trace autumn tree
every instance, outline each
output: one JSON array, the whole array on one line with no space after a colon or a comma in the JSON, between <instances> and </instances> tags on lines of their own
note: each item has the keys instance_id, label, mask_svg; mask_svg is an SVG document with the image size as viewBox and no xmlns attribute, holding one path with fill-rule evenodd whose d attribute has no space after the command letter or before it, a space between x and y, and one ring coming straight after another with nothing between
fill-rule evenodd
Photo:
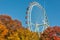
<instances>
[{"instance_id":1,"label":"autumn tree","mask_svg":"<svg viewBox=\"0 0 60 40\"><path fill-rule=\"evenodd\" d=\"M0 40L39 40L39 37L37 33L36 32L32 32L28 30L28 29L23 27L20 21L16 20L13 20L10 16L4 15L0 15L0 33L1 37L0 35Z\"/></svg>"},{"instance_id":2,"label":"autumn tree","mask_svg":"<svg viewBox=\"0 0 60 40\"><path fill-rule=\"evenodd\" d=\"M60 35L59 37L60 33L60 27L56 26L54 27L50 27L45 30L41 35L41 38L39 39L44 40L60 40Z\"/></svg>"}]
</instances>

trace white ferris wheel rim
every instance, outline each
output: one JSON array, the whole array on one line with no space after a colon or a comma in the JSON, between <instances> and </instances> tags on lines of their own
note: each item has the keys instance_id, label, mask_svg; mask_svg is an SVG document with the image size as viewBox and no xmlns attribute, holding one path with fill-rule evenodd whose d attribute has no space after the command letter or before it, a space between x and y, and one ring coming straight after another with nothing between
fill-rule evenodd
<instances>
[{"instance_id":1,"label":"white ferris wheel rim","mask_svg":"<svg viewBox=\"0 0 60 40\"><path fill-rule=\"evenodd\" d=\"M31 3L30 4L27 11L28 15L27 13L28 17L27 21L28 23L27 24L30 30L31 25L33 24L34 25L31 21L31 12L33 7L36 6L41 9L44 13L43 12L44 16L46 16L46 12L45 9L41 6L42 5L36 2L33 2ZM45 21L43 20L44 23L41 25L44 25L45 23ZM48 26L48 22L47 20L47 24ZM43 18L45 19L47 18ZM45 25L45 26L46 26L47 25Z\"/></svg>"}]
</instances>

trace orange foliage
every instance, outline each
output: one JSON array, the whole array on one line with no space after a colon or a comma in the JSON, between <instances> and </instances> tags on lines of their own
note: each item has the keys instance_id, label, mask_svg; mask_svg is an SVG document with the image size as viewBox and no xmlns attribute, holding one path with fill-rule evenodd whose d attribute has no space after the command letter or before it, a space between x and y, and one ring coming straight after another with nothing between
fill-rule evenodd
<instances>
[{"instance_id":1,"label":"orange foliage","mask_svg":"<svg viewBox=\"0 0 60 40\"><path fill-rule=\"evenodd\" d=\"M60 33L60 27L56 26L54 27L50 27L45 30L40 36L40 39L38 33L29 31L28 29L23 27L20 21L16 20L11 20L13 19L9 16L5 15L0 15L0 40L60 40L60 35L59 37Z\"/></svg>"},{"instance_id":2,"label":"orange foliage","mask_svg":"<svg viewBox=\"0 0 60 40\"><path fill-rule=\"evenodd\" d=\"M56 26L54 27L50 27L46 29L43 33L42 35L41 33L41 39L44 40L60 40L60 27Z\"/></svg>"},{"instance_id":3,"label":"orange foliage","mask_svg":"<svg viewBox=\"0 0 60 40\"><path fill-rule=\"evenodd\" d=\"M39 37L37 33L33 32L31 32L27 29L23 27L22 26L21 22L17 20L12 20L10 16L4 15L0 15L0 40L39 40Z\"/></svg>"},{"instance_id":4,"label":"orange foliage","mask_svg":"<svg viewBox=\"0 0 60 40\"><path fill-rule=\"evenodd\" d=\"M7 34L8 30L5 26L6 25L3 25L0 21L0 35L4 35L3 36Z\"/></svg>"}]
</instances>

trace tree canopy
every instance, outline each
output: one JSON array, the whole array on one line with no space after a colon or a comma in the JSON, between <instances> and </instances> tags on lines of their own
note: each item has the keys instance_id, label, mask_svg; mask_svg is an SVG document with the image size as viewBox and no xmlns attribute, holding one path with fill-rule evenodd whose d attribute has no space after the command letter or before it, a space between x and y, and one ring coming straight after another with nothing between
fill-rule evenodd
<instances>
[{"instance_id":1,"label":"tree canopy","mask_svg":"<svg viewBox=\"0 0 60 40\"><path fill-rule=\"evenodd\" d=\"M58 26L50 27L43 31L45 32L41 33L40 34L40 38L38 34L38 33L30 31L30 30L27 29L29 28L25 28L23 27L21 22L17 20L13 20L10 16L4 15L0 15L0 40L60 40L60 27Z\"/></svg>"}]
</instances>

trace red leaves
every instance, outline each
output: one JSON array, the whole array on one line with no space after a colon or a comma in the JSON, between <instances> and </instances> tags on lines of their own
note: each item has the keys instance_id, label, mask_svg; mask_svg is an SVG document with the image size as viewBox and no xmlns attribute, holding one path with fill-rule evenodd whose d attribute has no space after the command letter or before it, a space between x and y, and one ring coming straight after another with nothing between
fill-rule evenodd
<instances>
[{"instance_id":1,"label":"red leaves","mask_svg":"<svg viewBox=\"0 0 60 40\"><path fill-rule=\"evenodd\" d=\"M60 27L59 26L55 26L55 27L50 27L46 29L43 33L43 34L45 34L45 35L43 35L41 34L41 36L43 36L43 38L45 38L45 40L53 40L54 39L54 40L60 40L60 37L57 35L57 33L59 34L60 33ZM46 38L48 38L46 39ZM43 40L43 39L42 40Z\"/></svg>"},{"instance_id":2,"label":"red leaves","mask_svg":"<svg viewBox=\"0 0 60 40\"><path fill-rule=\"evenodd\" d=\"M22 27L22 25L21 22L17 20L12 20L10 16L7 16L7 15L0 15L0 38L1 40L4 39L5 40L5 39L8 40L8 39L5 38L6 36L7 38L12 38L12 40L18 40L19 39L19 40L38 40L41 39L41 40L60 40L60 27L59 26L51 27L48 28L41 34L41 37L39 38L39 35L36 33L35 32L31 32L27 28L26 29ZM15 37L15 36L17 36ZM10 40L10 39L9 40Z\"/></svg>"},{"instance_id":3,"label":"red leaves","mask_svg":"<svg viewBox=\"0 0 60 40\"><path fill-rule=\"evenodd\" d=\"M56 36L54 36L54 40L60 40L60 37Z\"/></svg>"}]
</instances>

